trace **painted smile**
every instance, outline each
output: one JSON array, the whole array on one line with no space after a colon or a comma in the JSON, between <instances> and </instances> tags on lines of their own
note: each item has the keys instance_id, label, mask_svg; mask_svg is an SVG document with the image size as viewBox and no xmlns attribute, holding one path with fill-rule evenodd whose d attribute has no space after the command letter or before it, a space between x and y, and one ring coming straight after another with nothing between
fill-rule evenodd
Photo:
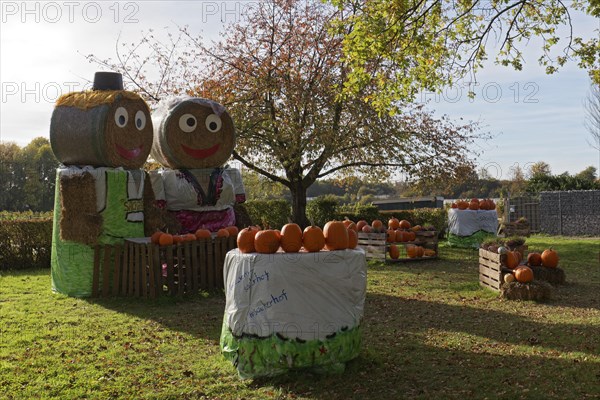
<instances>
[{"instance_id":1,"label":"painted smile","mask_svg":"<svg viewBox=\"0 0 600 400\"><path fill-rule=\"evenodd\" d=\"M130 150L126 149L117 144L116 147L117 153L122 157L128 160L131 160L136 158L141 154L143 147L143 145Z\"/></svg>"},{"instance_id":2,"label":"painted smile","mask_svg":"<svg viewBox=\"0 0 600 400\"><path fill-rule=\"evenodd\" d=\"M199 159L206 158L210 156L211 156L217 152L220 146L220 144L215 144L215 145L209 148L203 149L195 149L188 147L184 145L181 145L182 149L189 155L194 158Z\"/></svg>"}]
</instances>

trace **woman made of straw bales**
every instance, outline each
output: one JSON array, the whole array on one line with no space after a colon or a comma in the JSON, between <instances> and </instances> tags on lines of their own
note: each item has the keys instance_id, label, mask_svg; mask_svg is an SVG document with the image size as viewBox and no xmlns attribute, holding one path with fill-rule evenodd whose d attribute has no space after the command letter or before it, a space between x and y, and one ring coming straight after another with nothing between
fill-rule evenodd
<instances>
[{"instance_id":1,"label":"woman made of straw bales","mask_svg":"<svg viewBox=\"0 0 600 400\"><path fill-rule=\"evenodd\" d=\"M170 216L175 219L181 233L194 232L201 227L213 231L236 223L233 205L246 201L240 171L225 164L230 157L235 144L235 129L232 119L227 111L222 105L210 100L185 96L172 98L161 101L153 112L154 138L151 156L164 167L155 173L161 178L157 180L155 174L152 180L154 192L157 200L165 199Z\"/></svg>"},{"instance_id":2,"label":"woman made of straw bales","mask_svg":"<svg viewBox=\"0 0 600 400\"><path fill-rule=\"evenodd\" d=\"M91 295L93 268L93 246L97 244L114 244L122 242L125 237L144 237L144 188L145 174L141 168L146 160L152 145L153 131L149 108L142 98L135 93L123 90L122 77L119 73L101 72L95 74L93 90L69 93L59 98L53 113L50 128L50 139L53 152L62 164L57 172L51 265L52 285L53 290L68 295L80 297Z\"/></svg>"}]
</instances>

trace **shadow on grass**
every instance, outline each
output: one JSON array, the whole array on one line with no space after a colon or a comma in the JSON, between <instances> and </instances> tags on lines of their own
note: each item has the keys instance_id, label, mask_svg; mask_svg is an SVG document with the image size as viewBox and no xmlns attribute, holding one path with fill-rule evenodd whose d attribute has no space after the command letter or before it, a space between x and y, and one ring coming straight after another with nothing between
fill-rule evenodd
<instances>
[{"instance_id":1,"label":"shadow on grass","mask_svg":"<svg viewBox=\"0 0 600 400\"><path fill-rule=\"evenodd\" d=\"M134 316L141 319L151 320L171 330L189 334L195 337L219 342L225 304L225 297L222 291L214 291L208 293L204 292L189 296L179 297L162 296L156 299L129 298L125 297L99 298L89 298L85 299L88 303L98 305L117 312Z\"/></svg>"},{"instance_id":2,"label":"shadow on grass","mask_svg":"<svg viewBox=\"0 0 600 400\"><path fill-rule=\"evenodd\" d=\"M255 379L251 384L255 387L273 385L284 393L321 399L471 398L557 398L564 399L593 397L597 391L600 369L597 359L600 349L597 326L559 323L542 323L514 314L376 294L368 294L361 356L348 364L345 373L339 375L319 376L304 372L295 372L280 377Z\"/></svg>"}]
</instances>

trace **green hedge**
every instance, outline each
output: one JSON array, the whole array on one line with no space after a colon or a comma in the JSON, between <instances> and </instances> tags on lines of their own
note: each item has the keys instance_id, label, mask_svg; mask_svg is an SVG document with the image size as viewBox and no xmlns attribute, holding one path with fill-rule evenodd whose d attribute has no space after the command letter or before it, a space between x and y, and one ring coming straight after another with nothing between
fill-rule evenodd
<instances>
[{"instance_id":1,"label":"green hedge","mask_svg":"<svg viewBox=\"0 0 600 400\"><path fill-rule=\"evenodd\" d=\"M320 196L312 200L307 203L306 212L308 219L312 221L316 225L322 227L324 226L326 222L337 219L337 210L339 206L339 200L333 196Z\"/></svg>"},{"instance_id":2,"label":"green hedge","mask_svg":"<svg viewBox=\"0 0 600 400\"><path fill-rule=\"evenodd\" d=\"M2 218L0 225L0 270L13 270L31 268L50 268L50 259L52 240L52 218L48 217L33 219L19 219L19 215L16 213L10 218Z\"/></svg>"},{"instance_id":3,"label":"green hedge","mask_svg":"<svg viewBox=\"0 0 600 400\"><path fill-rule=\"evenodd\" d=\"M244 203L243 205L248 213L253 224L257 224L263 227L267 225L274 229L279 229L288 222L288 219L291 218L291 204L285 200L252 200Z\"/></svg>"}]
</instances>

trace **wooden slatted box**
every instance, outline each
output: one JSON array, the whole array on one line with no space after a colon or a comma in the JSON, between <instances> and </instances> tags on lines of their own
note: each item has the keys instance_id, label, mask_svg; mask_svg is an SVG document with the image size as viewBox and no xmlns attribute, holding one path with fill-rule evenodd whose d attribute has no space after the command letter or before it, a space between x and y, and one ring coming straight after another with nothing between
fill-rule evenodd
<instances>
[{"instance_id":1,"label":"wooden slatted box","mask_svg":"<svg viewBox=\"0 0 600 400\"><path fill-rule=\"evenodd\" d=\"M499 291L503 282L503 267L505 255L501 255L484 249L479 249L479 277L480 285L495 291Z\"/></svg>"},{"instance_id":2,"label":"wooden slatted box","mask_svg":"<svg viewBox=\"0 0 600 400\"><path fill-rule=\"evenodd\" d=\"M95 250L92 292L92 297L127 296L154 298L162 294L177 295L197 293L198 290L210 290L223 288L223 266L226 253L237 246L235 238L216 238L192 241L169 246L161 246L150 243L149 238L128 239L121 245L112 245L96 246Z\"/></svg>"},{"instance_id":3,"label":"wooden slatted box","mask_svg":"<svg viewBox=\"0 0 600 400\"><path fill-rule=\"evenodd\" d=\"M358 246L364 250L366 254L366 258L371 259L375 259L385 261L387 257L386 233L370 233L358 232Z\"/></svg>"}]
</instances>

